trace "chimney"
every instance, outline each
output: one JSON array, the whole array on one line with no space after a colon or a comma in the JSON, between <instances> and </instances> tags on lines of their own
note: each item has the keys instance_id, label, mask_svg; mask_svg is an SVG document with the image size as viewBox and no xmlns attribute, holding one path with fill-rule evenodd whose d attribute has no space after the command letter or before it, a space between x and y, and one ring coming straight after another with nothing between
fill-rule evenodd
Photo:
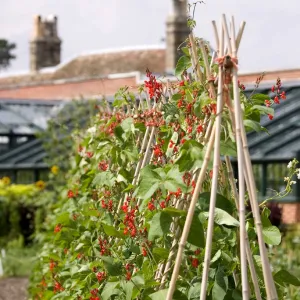
<instances>
[{"instance_id":1,"label":"chimney","mask_svg":"<svg viewBox=\"0 0 300 300\"><path fill-rule=\"evenodd\" d=\"M166 23L166 66L166 70L173 73L176 66L178 60L181 55L178 49L182 43L186 40L190 32L190 30L187 24L188 17L187 12L187 0L172 0L173 6L172 14L168 16Z\"/></svg>"},{"instance_id":2,"label":"chimney","mask_svg":"<svg viewBox=\"0 0 300 300\"><path fill-rule=\"evenodd\" d=\"M60 63L61 51L61 41L58 36L57 27L57 16L50 15L44 20L42 20L41 16L34 16L34 27L33 34L32 38L30 42L30 68L32 72L36 72L43 68L48 67L55 66Z\"/></svg>"},{"instance_id":3,"label":"chimney","mask_svg":"<svg viewBox=\"0 0 300 300\"><path fill-rule=\"evenodd\" d=\"M42 35L42 26L41 17L40 15L36 15L34 18L34 24L33 35L33 39L37 39L41 37Z\"/></svg>"}]
</instances>

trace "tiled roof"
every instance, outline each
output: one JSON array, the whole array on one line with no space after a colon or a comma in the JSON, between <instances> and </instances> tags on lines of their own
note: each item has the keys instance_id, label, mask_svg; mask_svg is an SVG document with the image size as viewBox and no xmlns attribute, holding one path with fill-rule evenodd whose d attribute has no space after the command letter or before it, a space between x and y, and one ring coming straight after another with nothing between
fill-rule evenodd
<instances>
[{"instance_id":1,"label":"tiled roof","mask_svg":"<svg viewBox=\"0 0 300 300\"><path fill-rule=\"evenodd\" d=\"M157 47L158 48L142 49L133 49L131 50L102 52L97 54L85 55L79 56L68 62L58 66L51 71L46 73L45 72L33 73L22 75L4 77L0 78L0 89L17 86L23 86L44 84L48 84L56 80L81 79L85 79L85 80L102 77L106 77L107 75L134 72L144 72L148 68L155 73L164 73L165 69L165 49Z\"/></svg>"},{"instance_id":2,"label":"tiled roof","mask_svg":"<svg viewBox=\"0 0 300 300\"><path fill-rule=\"evenodd\" d=\"M152 72L161 73L165 72L165 49L151 49L147 50L141 50L125 51L113 53L93 54L95 55L80 56L56 71L52 79L71 78L76 78L85 77L89 78L101 75L102 76L120 73L128 73L134 71L145 72L148 67Z\"/></svg>"}]
</instances>

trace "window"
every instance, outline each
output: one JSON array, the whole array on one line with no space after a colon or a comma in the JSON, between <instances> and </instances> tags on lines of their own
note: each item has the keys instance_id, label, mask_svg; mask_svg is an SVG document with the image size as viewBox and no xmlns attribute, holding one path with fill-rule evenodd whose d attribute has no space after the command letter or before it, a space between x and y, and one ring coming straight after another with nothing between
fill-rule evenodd
<instances>
[{"instance_id":1,"label":"window","mask_svg":"<svg viewBox=\"0 0 300 300\"><path fill-rule=\"evenodd\" d=\"M35 182L35 174L33 170L19 170L18 172L17 170L16 182L19 184L30 184Z\"/></svg>"}]
</instances>

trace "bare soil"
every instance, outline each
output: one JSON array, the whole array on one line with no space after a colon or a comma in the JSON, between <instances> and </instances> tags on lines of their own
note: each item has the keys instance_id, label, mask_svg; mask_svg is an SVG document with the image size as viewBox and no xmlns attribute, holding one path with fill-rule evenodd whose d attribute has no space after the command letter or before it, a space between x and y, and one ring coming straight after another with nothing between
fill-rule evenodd
<instances>
[{"instance_id":1,"label":"bare soil","mask_svg":"<svg viewBox=\"0 0 300 300\"><path fill-rule=\"evenodd\" d=\"M21 278L13 277L11 278L6 278L0 279L0 300L26 300L27 298L27 290L28 278Z\"/></svg>"}]
</instances>

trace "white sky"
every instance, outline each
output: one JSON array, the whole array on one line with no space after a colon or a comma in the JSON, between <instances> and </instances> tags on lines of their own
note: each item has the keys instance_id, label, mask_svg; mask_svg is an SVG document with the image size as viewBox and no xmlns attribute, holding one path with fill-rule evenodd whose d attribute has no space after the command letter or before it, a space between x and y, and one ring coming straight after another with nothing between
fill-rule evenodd
<instances>
[{"instance_id":1,"label":"white sky","mask_svg":"<svg viewBox=\"0 0 300 300\"><path fill-rule=\"evenodd\" d=\"M29 40L32 30L34 15L39 14L43 16L54 14L58 16L59 28L59 36L63 39L62 50L62 62L76 55L92 51L118 47L142 45L163 45L161 39L165 37L165 20L171 9L171 0L32 0L1 0L0 21L0 38L6 38L17 44L16 59L9 70L11 72L29 70ZM297 54L299 42L300 24L300 0L294 0L283 1L279 0L205 0L205 4L197 5L196 16L197 26L196 35L208 39L214 47L214 39L211 23L213 19L219 21L222 13L235 16L237 26L243 19L247 22L239 54L240 70L244 72L264 71L281 69L300 68L300 55ZM194 3L197 0L189 0Z\"/></svg>"}]
</instances>

